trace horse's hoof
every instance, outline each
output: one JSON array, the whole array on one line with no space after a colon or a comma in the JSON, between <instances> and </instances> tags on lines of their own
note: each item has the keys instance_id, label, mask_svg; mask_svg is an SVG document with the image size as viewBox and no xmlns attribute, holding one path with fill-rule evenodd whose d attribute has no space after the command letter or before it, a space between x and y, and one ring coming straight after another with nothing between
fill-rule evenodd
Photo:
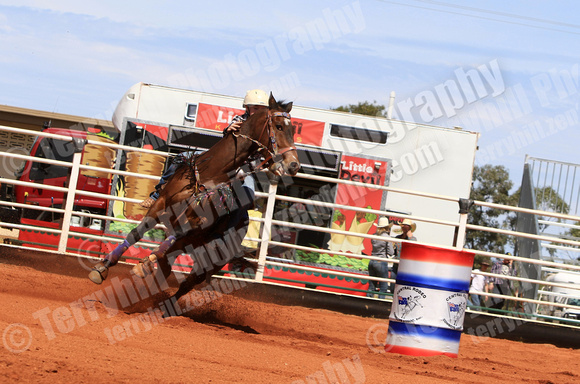
<instances>
[{"instance_id":1,"label":"horse's hoof","mask_svg":"<svg viewBox=\"0 0 580 384\"><path fill-rule=\"evenodd\" d=\"M100 284L107 278L108 272L108 268L102 263L98 263L93 268L89 274L89 279L96 284Z\"/></svg>"},{"instance_id":2,"label":"horse's hoof","mask_svg":"<svg viewBox=\"0 0 580 384\"><path fill-rule=\"evenodd\" d=\"M148 258L143 259L140 263L134 266L131 271L135 275L141 278L144 278L149 275L153 274L154 270L153 262L157 260L156 259L155 255L151 254ZM153 258L155 260L150 260Z\"/></svg>"},{"instance_id":3,"label":"horse's hoof","mask_svg":"<svg viewBox=\"0 0 580 384\"><path fill-rule=\"evenodd\" d=\"M192 224L193 228L202 228L207 224L208 220L206 217L198 217L192 220Z\"/></svg>"},{"instance_id":4,"label":"horse's hoof","mask_svg":"<svg viewBox=\"0 0 580 384\"><path fill-rule=\"evenodd\" d=\"M151 274L152 274L152 269L150 265L147 265L151 263L139 263L132 268L131 273L141 278L144 278Z\"/></svg>"},{"instance_id":5,"label":"horse's hoof","mask_svg":"<svg viewBox=\"0 0 580 384\"><path fill-rule=\"evenodd\" d=\"M138 264L137 264L131 269L131 273L141 278L145 278L146 276L141 263Z\"/></svg>"}]
</instances>

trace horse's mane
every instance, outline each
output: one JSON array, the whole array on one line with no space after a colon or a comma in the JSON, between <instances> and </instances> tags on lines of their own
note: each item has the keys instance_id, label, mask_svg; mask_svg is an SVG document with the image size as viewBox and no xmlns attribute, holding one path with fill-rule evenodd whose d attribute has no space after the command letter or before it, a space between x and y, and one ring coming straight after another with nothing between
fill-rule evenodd
<instances>
[{"instance_id":1,"label":"horse's mane","mask_svg":"<svg viewBox=\"0 0 580 384\"><path fill-rule=\"evenodd\" d=\"M288 102L285 100L278 100L277 103L277 107L282 110L286 110L292 102Z\"/></svg>"}]
</instances>

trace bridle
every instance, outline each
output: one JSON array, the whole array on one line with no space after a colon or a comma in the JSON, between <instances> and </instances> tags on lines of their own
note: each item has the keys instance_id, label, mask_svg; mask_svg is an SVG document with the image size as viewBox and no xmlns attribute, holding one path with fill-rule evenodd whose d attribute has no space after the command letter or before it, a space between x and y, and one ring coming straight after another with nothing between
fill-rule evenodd
<instances>
[{"instance_id":1,"label":"bridle","mask_svg":"<svg viewBox=\"0 0 580 384\"><path fill-rule=\"evenodd\" d=\"M267 153L264 160L256 167L257 170L262 169L264 165L271 161L274 163L278 163L282 161L282 155L290 151L296 151L296 146L290 146L280 149L278 148L278 144L276 140L272 121L272 117L282 117L289 120L292 118L288 112L272 112L268 111L268 116L260 134L256 140L246 135L239 133L231 133L236 137L240 137L249 140L260 147L259 151ZM266 130L268 129L269 142L271 149L261 143L260 139L262 138Z\"/></svg>"}]
</instances>

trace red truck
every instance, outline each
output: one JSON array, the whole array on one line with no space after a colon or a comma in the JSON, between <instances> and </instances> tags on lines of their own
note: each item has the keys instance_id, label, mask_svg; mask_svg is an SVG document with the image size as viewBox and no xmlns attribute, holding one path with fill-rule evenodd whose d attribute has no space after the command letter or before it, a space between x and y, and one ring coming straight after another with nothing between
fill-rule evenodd
<instances>
[{"instance_id":1,"label":"red truck","mask_svg":"<svg viewBox=\"0 0 580 384\"><path fill-rule=\"evenodd\" d=\"M70 167L31 161L26 161L15 175L18 180L26 182L31 182L60 187L67 187L70 176ZM62 208L66 197L64 192L43 189L34 187L15 185L13 196L15 202L46 207ZM73 142L45 137L38 137L34 142L30 152L31 156L42 159L47 159L71 163L75 150ZM102 172L84 171L79 176L76 189L96 193L109 194L111 189L111 175ZM102 215L106 214L108 200L76 194L75 199L75 210L85 210ZM60 220L60 214L42 210L24 209L22 213L22 218L53 222ZM58 135L66 136L84 140L88 136L88 132L57 128L47 128L42 132ZM83 151L82 164L98 166L93 159L101 154L94 153L96 147L87 145ZM103 160L110 162L115 151L107 151ZM91 135L94 139L99 136Z\"/></svg>"}]
</instances>

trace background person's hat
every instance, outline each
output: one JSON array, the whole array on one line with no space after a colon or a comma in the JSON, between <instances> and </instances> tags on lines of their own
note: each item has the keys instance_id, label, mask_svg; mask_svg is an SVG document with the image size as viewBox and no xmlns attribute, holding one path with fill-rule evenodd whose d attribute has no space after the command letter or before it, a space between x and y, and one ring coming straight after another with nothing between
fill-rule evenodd
<instances>
[{"instance_id":1,"label":"background person's hat","mask_svg":"<svg viewBox=\"0 0 580 384\"><path fill-rule=\"evenodd\" d=\"M411 231L414 232L415 232L417 225L412 220L408 219L404 219L402 223L399 225L409 225L411 227Z\"/></svg>"},{"instance_id":2,"label":"background person's hat","mask_svg":"<svg viewBox=\"0 0 580 384\"><path fill-rule=\"evenodd\" d=\"M375 224L378 228L382 228L387 227L390 225L389 221L387 217L381 217L378 221L378 222L379 223Z\"/></svg>"}]
</instances>

